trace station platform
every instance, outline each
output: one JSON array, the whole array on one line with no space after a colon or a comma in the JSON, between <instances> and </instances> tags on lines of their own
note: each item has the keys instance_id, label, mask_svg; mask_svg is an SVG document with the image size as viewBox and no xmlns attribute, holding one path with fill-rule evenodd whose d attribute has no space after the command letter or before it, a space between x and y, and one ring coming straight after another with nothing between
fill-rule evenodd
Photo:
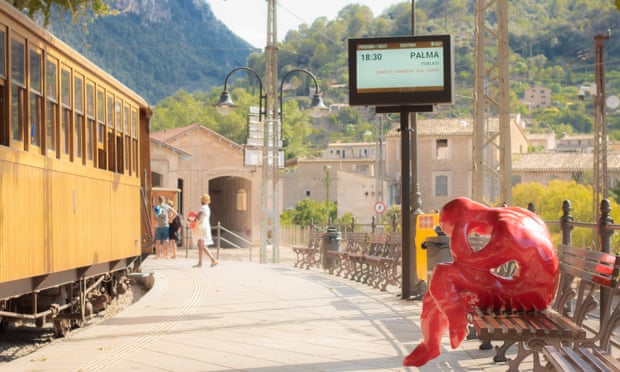
<instances>
[{"instance_id":1,"label":"station platform","mask_svg":"<svg viewBox=\"0 0 620 372\"><path fill-rule=\"evenodd\" d=\"M154 273L154 287L139 300L117 315L94 326L72 331L67 338L57 340L31 354L1 366L2 370L19 371L266 371L274 372L325 371L504 371L508 366L492 362L493 350L478 350L479 341L467 340L456 350L450 349L448 337L444 337L443 354L419 369L402 367L402 360L422 339L419 323L422 302L401 300L397 287L384 293L360 283L325 273L318 269L305 270L294 268L292 262L261 264L222 255L216 267L193 268L197 252L191 249L186 256L182 251L176 259L146 259L142 271Z\"/></svg>"}]
</instances>

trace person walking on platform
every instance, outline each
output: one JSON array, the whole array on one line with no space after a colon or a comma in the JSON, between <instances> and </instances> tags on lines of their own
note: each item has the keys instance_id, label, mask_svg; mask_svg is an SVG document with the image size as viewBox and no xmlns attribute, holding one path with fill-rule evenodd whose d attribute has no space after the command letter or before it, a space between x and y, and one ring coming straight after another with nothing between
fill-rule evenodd
<instances>
[{"instance_id":1,"label":"person walking on platform","mask_svg":"<svg viewBox=\"0 0 620 372\"><path fill-rule=\"evenodd\" d=\"M180 230L182 226L181 223L182 220L180 215L172 210L169 213L169 244L170 248L171 258L176 258L177 252L177 247L179 243L180 239ZM174 202L170 199L167 204L173 209L174 207Z\"/></svg>"},{"instance_id":2,"label":"person walking on platform","mask_svg":"<svg viewBox=\"0 0 620 372\"><path fill-rule=\"evenodd\" d=\"M158 200L160 204L155 207L156 227L155 232L156 250L156 254L155 258L168 258L169 240L169 219L174 217L176 215L176 211L166 203L166 198L163 196L159 196Z\"/></svg>"},{"instance_id":3,"label":"person walking on platform","mask_svg":"<svg viewBox=\"0 0 620 372\"><path fill-rule=\"evenodd\" d=\"M210 194L203 194L200 199L201 206L197 215L196 220L197 221L195 235L197 241L198 253L198 263L193 267L202 267L203 253L207 255L211 261L211 268L219 264L208 248L208 246L213 244L210 222L210 214L211 214L209 205L211 201Z\"/></svg>"}]
</instances>

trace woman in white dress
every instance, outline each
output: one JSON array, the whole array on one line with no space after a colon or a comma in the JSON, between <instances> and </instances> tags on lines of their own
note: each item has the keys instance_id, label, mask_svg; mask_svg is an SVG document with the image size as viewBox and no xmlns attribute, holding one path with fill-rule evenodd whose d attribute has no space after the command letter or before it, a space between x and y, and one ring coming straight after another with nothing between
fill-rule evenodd
<instances>
[{"instance_id":1,"label":"woman in white dress","mask_svg":"<svg viewBox=\"0 0 620 372\"><path fill-rule=\"evenodd\" d=\"M210 195L204 193L201 197L201 206L196 218L196 222L195 236L197 241L198 253L198 263L193 267L201 267L203 259L203 252L208 256L211 261L211 267L216 266L218 262L217 261L208 248L208 246L213 244L210 222L210 214L211 214L209 205L211 201Z\"/></svg>"}]
</instances>

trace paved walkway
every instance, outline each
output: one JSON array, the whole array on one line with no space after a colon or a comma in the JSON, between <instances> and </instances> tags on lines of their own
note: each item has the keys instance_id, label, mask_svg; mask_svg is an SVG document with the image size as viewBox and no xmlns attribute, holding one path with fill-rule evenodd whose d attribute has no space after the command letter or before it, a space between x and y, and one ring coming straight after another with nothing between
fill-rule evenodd
<instances>
[{"instance_id":1,"label":"paved walkway","mask_svg":"<svg viewBox=\"0 0 620 372\"><path fill-rule=\"evenodd\" d=\"M290 262L267 264L225 259L223 252L218 267L193 268L196 251L190 251L187 259L182 251L176 260L146 260L142 269L154 273L155 285L143 298L121 313L97 326L74 331L68 338L56 341L34 353L0 367L12 371L232 371L414 371L419 369L402 367L402 360L422 338L419 327L420 301L400 301L398 288L392 288L392 292L381 292L362 284L314 270L295 269ZM459 349L451 350L446 336L442 355L418 370L425 371L457 371L506 370L505 364L496 365L491 361L493 351L478 351L478 341L465 341Z\"/></svg>"}]
</instances>

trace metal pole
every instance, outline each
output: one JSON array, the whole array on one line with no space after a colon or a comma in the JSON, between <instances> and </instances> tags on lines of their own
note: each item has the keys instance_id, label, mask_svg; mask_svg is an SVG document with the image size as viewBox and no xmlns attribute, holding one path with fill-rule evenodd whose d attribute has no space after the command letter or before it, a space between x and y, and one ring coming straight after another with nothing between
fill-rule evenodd
<instances>
[{"instance_id":1,"label":"metal pole","mask_svg":"<svg viewBox=\"0 0 620 372\"><path fill-rule=\"evenodd\" d=\"M596 92L594 95L594 104L595 108L594 115L594 167L593 213L597 222L600 217L599 209L601 200L607 198L607 143L605 123L605 94L604 61L604 41L608 40L610 35L608 34L598 34L594 36L595 46L595 76Z\"/></svg>"},{"instance_id":2,"label":"metal pole","mask_svg":"<svg viewBox=\"0 0 620 372\"><path fill-rule=\"evenodd\" d=\"M409 113L403 110L400 114L401 152L401 201L402 259L402 292L401 297L406 300L411 296L412 282L412 276L415 275L415 270L411 270L411 244L412 240L411 227L410 187L410 160L408 155L410 154L410 138L408 118L409 118Z\"/></svg>"},{"instance_id":3,"label":"metal pole","mask_svg":"<svg viewBox=\"0 0 620 372\"><path fill-rule=\"evenodd\" d=\"M412 184L413 192L411 195L407 194L413 201L413 209L407 213L413 213L413 218L409 220L411 237L409 243L406 247L410 252L408 260L409 282L408 284L409 290L408 296L419 297L425 289L420 289L420 280L417 274L417 248L415 244L417 231L416 226L417 216L422 213L421 206L422 203L421 198L420 185L418 177L418 141L417 112L410 112L411 130L408 134L410 137L410 155L412 178ZM412 0L411 19L411 35L415 35L415 0Z\"/></svg>"},{"instance_id":4,"label":"metal pole","mask_svg":"<svg viewBox=\"0 0 620 372\"><path fill-rule=\"evenodd\" d=\"M268 0L267 45L265 50L266 58L265 76L266 88L265 108L266 116L264 127L263 170L263 226L261 237L260 262L263 263L267 262L267 243L269 232L271 233L273 257L272 261L276 263L279 256L279 181L278 177L279 167L279 121L277 99L277 56L278 52L277 39L276 0Z\"/></svg>"}]
</instances>

